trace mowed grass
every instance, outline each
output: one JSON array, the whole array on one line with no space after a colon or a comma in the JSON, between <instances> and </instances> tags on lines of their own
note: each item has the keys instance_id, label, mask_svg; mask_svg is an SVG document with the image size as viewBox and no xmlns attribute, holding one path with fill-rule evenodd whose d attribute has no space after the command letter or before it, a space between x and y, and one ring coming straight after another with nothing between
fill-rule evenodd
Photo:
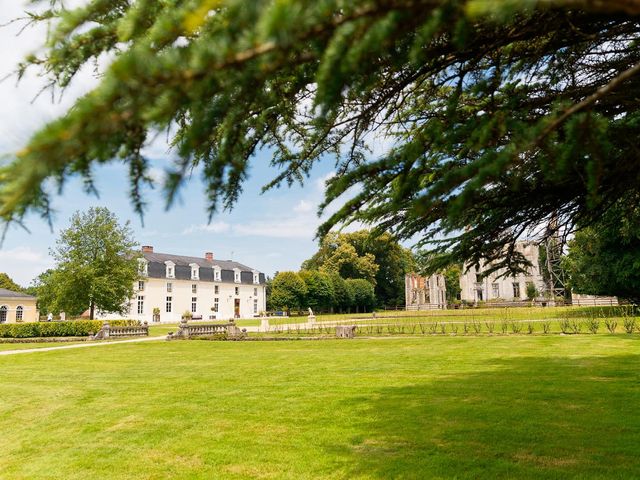
<instances>
[{"instance_id":1,"label":"mowed grass","mask_svg":"<svg viewBox=\"0 0 640 480\"><path fill-rule=\"evenodd\" d=\"M617 335L578 336L444 337L271 342L162 341L0 357L0 479L33 479L288 478L292 479L483 478L640 478L640 408L640 337Z\"/></svg>"}]
</instances>

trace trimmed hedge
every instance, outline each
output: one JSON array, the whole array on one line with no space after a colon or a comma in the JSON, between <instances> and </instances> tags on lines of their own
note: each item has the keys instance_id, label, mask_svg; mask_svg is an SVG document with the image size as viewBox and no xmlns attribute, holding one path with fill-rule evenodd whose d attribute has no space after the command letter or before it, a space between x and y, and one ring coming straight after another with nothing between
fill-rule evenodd
<instances>
[{"instance_id":1,"label":"trimmed hedge","mask_svg":"<svg viewBox=\"0 0 640 480\"><path fill-rule=\"evenodd\" d=\"M90 321L86 320L81 321L47 322L4 324L0 325L0 338L22 338L45 337L57 337L76 336L81 337L96 333L101 329L103 322L99 320Z\"/></svg>"},{"instance_id":2,"label":"trimmed hedge","mask_svg":"<svg viewBox=\"0 0 640 480\"><path fill-rule=\"evenodd\" d=\"M110 326L120 327L137 326L141 326L141 322L139 320L131 319L120 319L116 320L110 320L109 322Z\"/></svg>"}]
</instances>

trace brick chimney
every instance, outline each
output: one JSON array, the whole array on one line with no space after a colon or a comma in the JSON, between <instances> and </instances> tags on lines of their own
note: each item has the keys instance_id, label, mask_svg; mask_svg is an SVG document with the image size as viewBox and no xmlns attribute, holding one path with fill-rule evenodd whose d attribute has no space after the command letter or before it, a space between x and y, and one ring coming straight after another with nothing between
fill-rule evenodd
<instances>
[{"instance_id":1,"label":"brick chimney","mask_svg":"<svg viewBox=\"0 0 640 480\"><path fill-rule=\"evenodd\" d=\"M214 258L214 256L213 252L206 252L205 255L205 259L210 262L213 262Z\"/></svg>"},{"instance_id":2,"label":"brick chimney","mask_svg":"<svg viewBox=\"0 0 640 480\"><path fill-rule=\"evenodd\" d=\"M145 253L153 253L154 249L153 246L152 246L144 245L146 246L142 246L142 252Z\"/></svg>"}]
</instances>

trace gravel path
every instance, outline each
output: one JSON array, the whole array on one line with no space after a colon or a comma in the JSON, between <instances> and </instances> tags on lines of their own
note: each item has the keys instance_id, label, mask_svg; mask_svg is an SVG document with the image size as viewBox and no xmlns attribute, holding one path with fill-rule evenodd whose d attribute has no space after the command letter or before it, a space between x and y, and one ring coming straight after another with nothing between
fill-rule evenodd
<instances>
[{"instance_id":1,"label":"gravel path","mask_svg":"<svg viewBox=\"0 0 640 480\"><path fill-rule=\"evenodd\" d=\"M167 336L157 336L155 337L146 337L115 341L111 341L89 342L71 345L51 347L11 350L0 351L0 356L9 355L29 353L39 352L54 351L67 349L84 348L120 344L160 340L164 340Z\"/></svg>"}]
</instances>

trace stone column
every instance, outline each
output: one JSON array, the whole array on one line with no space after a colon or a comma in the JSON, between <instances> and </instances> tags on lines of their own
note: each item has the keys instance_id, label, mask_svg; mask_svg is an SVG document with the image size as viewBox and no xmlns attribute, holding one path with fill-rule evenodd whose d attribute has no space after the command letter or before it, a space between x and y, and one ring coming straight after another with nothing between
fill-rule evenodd
<instances>
[{"instance_id":1,"label":"stone column","mask_svg":"<svg viewBox=\"0 0 640 480\"><path fill-rule=\"evenodd\" d=\"M269 330L270 325L269 324L269 318L265 316L262 316L261 319L260 331L263 332L268 332Z\"/></svg>"}]
</instances>

